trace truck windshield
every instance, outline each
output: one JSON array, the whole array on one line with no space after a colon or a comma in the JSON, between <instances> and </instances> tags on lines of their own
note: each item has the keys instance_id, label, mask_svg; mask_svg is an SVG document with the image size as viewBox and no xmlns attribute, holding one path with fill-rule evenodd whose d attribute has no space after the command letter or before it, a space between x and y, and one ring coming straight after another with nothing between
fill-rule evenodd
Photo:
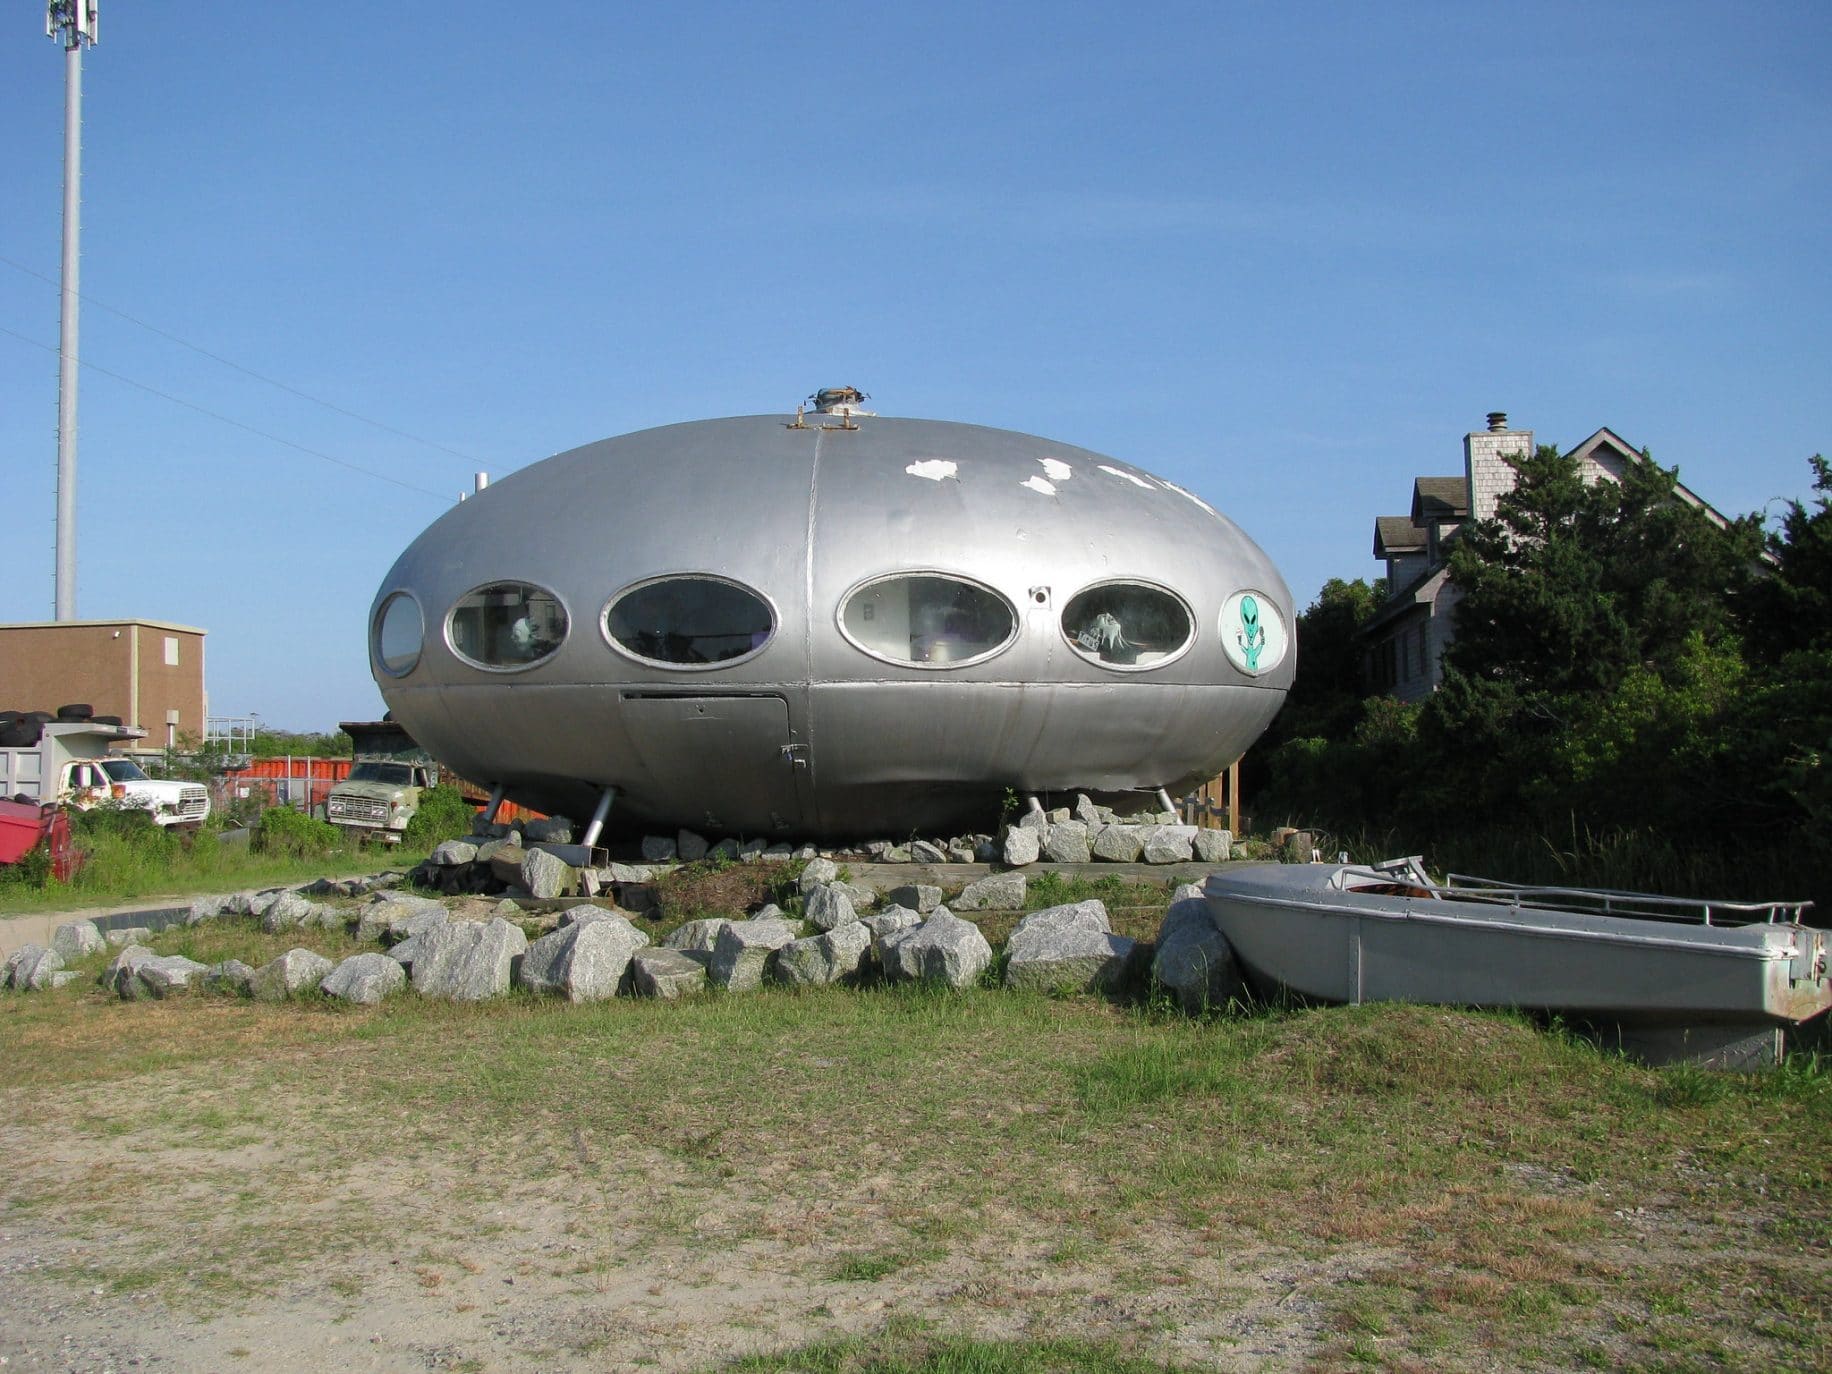
<instances>
[{"instance_id":1,"label":"truck windshield","mask_svg":"<svg viewBox=\"0 0 1832 1374\"><path fill-rule=\"evenodd\" d=\"M413 781L410 766L404 764L373 762L357 762L352 768L348 776L349 781L387 784L392 785L408 785Z\"/></svg>"},{"instance_id":2,"label":"truck windshield","mask_svg":"<svg viewBox=\"0 0 1832 1374\"><path fill-rule=\"evenodd\" d=\"M100 761L100 765L113 782L128 782L149 781L148 776L133 762L123 759L110 759Z\"/></svg>"}]
</instances>

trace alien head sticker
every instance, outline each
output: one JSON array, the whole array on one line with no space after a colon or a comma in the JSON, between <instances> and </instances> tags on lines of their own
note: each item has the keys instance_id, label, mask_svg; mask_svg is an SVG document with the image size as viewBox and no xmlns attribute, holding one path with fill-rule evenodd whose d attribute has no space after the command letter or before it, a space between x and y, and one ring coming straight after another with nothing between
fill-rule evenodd
<instances>
[{"instance_id":1,"label":"alien head sticker","mask_svg":"<svg viewBox=\"0 0 1832 1374\"><path fill-rule=\"evenodd\" d=\"M1261 591L1248 590L1235 593L1224 605L1221 616L1220 635L1223 646L1231 662L1242 671L1254 677L1274 670L1286 656L1290 637L1276 604Z\"/></svg>"}]
</instances>

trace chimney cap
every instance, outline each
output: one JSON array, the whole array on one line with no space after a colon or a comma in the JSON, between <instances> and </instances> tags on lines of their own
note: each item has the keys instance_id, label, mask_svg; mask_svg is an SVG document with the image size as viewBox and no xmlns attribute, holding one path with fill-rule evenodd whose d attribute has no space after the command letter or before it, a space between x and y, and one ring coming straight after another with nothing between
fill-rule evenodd
<instances>
[{"instance_id":1,"label":"chimney cap","mask_svg":"<svg viewBox=\"0 0 1832 1374\"><path fill-rule=\"evenodd\" d=\"M1505 412L1496 411L1487 413L1488 432L1503 432L1507 430L1507 416Z\"/></svg>"}]
</instances>

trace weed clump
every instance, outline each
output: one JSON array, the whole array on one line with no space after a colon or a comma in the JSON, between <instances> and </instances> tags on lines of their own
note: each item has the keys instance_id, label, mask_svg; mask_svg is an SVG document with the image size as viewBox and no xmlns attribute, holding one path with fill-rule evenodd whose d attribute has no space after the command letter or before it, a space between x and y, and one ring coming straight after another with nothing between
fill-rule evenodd
<instances>
[{"instance_id":1,"label":"weed clump","mask_svg":"<svg viewBox=\"0 0 1832 1374\"><path fill-rule=\"evenodd\" d=\"M263 812L252 840L252 847L257 853L298 857L321 857L332 853L341 844L341 835L337 827L289 807L271 807Z\"/></svg>"},{"instance_id":2,"label":"weed clump","mask_svg":"<svg viewBox=\"0 0 1832 1374\"><path fill-rule=\"evenodd\" d=\"M403 845L414 850L430 850L445 841L464 837L471 832L475 812L455 786L441 784L421 791L417 809L408 822L403 835Z\"/></svg>"},{"instance_id":3,"label":"weed clump","mask_svg":"<svg viewBox=\"0 0 1832 1374\"><path fill-rule=\"evenodd\" d=\"M677 921L713 916L737 917L776 894L788 881L788 865L772 861L739 862L727 859L706 859L684 865L659 879L654 887L661 914L666 920Z\"/></svg>"}]
</instances>

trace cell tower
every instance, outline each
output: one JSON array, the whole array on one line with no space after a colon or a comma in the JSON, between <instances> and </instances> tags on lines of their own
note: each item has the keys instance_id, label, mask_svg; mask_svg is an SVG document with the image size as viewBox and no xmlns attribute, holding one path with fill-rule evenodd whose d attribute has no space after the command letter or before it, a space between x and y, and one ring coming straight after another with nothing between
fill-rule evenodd
<instances>
[{"instance_id":1,"label":"cell tower","mask_svg":"<svg viewBox=\"0 0 1832 1374\"><path fill-rule=\"evenodd\" d=\"M64 150L65 162L61 289L56 532L55 620L64 621L76 619L75 529L78 339L82 49L99 41L98 0L48 0L46 34L64 42L66 51Z\"/></svg>"}]
</instances>

